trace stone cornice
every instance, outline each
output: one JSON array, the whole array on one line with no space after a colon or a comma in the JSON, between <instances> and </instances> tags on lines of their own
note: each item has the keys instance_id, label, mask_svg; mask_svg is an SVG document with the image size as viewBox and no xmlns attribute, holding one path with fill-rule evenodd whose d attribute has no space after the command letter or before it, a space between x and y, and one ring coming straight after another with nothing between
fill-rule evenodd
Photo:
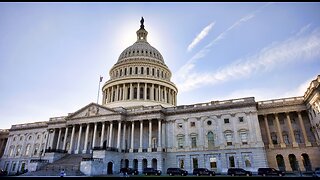
<instances>
[{"instance_id":1,"label":"stone cornice","mask_svg":"<svg viewBox=\"0 0 320 180\"><path fill-rule=\"evenodd\" d=\"M261 101L257 102L257 106L258 110L263 109L272 108L283 107L299 105L304 105L304 98L301 96L299 97L284 98L278 99L269 100L265 101Z\"/></svg>"},{"instance_id":2,"label":"stone cornice","mask_svg":"<svg viewBox=\"0 0 320 180\"><path fill-rule=\"evenodd\" d=\"M314 90L318 88L320 83L320 75L318 75L316 79L312 81L304 94L304 99L307 101L310 97L314 91Z\"/></svg>"}]
</instances>

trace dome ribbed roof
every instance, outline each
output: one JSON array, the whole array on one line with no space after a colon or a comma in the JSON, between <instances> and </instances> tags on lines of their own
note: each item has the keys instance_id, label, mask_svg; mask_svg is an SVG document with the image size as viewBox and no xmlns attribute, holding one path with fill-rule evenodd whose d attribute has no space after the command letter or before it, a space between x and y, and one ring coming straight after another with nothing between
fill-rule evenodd
<instances>
[{"instance_id":1,"label":"dome ribbed roof","mask_svg":"<svg viewBox=\"0 0 320 180\"><path fill-rule=\"evenodd\" d=\"M125 49L120 55L118 59L118 63L122 61L124 59L130 57L142 57L153 58L160 61L162 63L164 63L163 57L162 56L158 50L150 45L148 42L144 41L137 41L132 45Z\"/></svg>"}]
</instances>

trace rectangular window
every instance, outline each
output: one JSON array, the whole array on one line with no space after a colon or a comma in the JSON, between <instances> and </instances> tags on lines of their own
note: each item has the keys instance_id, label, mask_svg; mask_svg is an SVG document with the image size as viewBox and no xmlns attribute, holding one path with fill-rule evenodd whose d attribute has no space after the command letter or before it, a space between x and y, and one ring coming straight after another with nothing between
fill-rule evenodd
<instances>
[{"instance_id":1,"label":"rectangular window","mask_svg":"<svg viewBox=\"0 0 320 180\"><path fill-rule=\"evenodd\" d=\"M192 158L193 162L193 168L198 168L198 159L196 158Z\"/></svg>"},{"instance_id":2,"label":"rectangular window","mask_svg":"<svg viewBox=\"0 0 320 180\"><path fill-rule=\"evenodd\" d=\"M244 122L244 121L243 117L239 117L239 122Z\"/></svg>"},{"instance_id":3,"label":"rectangular window","mask_svg":"<svg viewBox=\"0 0 320 180\"><path fill-rule=\"evenodd\" d=\"M242 144L249 144L246 142L248 142L247 138L248 138L247 132L240 132L240 137Z\"/></svg>"},{"instance_id":4,"label":"rectangular window","mask_svg":"<svg viewBox=\"0 0 320 180\"><path fill-rule=\"evenodd\" d=\"M190 126L193 127L195 127L195 122L190 122Z\"/></svg>"},{"instance_id":5,"label":"rectangular window","mask_svg":"<svg viewBox=\"0 0 320 180\"><path fill-rule=\"evenodd\" d=\"M197 141L196 137L191 137L191 146L192 148L196 148L197 146L197 144L196 139Z\"/></svg>"},{"instance_id":6,"label":"rectangular window","mask_svg":"<svg viewBox=\"0 0 320 180\"><path fill-rule=\"evenodd\" d=\"M224 136L226 136L227 145L232 145L232 134L230 133L228 133Z\"/></svg>"},{"instance_id":7,"label":"rectangular window","mask_svg":"<svg viewBox=\"0 0 320 180\"><path fill-rule=\"evenodd\" d=\"M183 148L184 144L184 138L182 137L178 137L178 148Z\"/></svg>"},{"instance_id":8,"label":"rectangular window","mask_svg":"<svg viewBox=\"0 0 320 180\"><path fill-rule=\"evenodd\" d=\"M217 162L216 157L212 157L214 158L210 158L210 168L217 168Z\"/></svg>"},{"instance_id":9,"label":"rectangular window","mask_svg":"<svg viewBox=\"0 0 320 180\"><path fill-rule=\"evenodd\" d=\"M225 118L224 121L225 125L227 123L229 123L229 119L227 118Z\"/></svg>"},{"instance_id":10,"label":"rectangular window","mask_svg":"<svg viewBox=\"0 0 320 180\"><path fill-rule=\"evenodd\" d=\"M234 156L229 156L229 167L235 167L235 163Z\"/></svg>"}]
</instances>

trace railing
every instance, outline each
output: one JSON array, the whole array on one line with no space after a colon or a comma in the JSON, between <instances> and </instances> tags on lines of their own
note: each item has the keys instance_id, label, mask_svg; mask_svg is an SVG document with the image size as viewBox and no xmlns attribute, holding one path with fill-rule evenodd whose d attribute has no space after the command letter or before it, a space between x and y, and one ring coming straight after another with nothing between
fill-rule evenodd
<instances>
[{"instance_id":1,"label":"railing","mask_svg":"<svg viewBox=\"0 0 320 180\"><path fill-rule=\"evenodd\" d=\"M31 158L30 163L48 163L49 161L50 160L40 159L32 159Z\"/></svg>"},{"instance_id":2,"label":"railing","mask_svg":"<svg viewBox=\"0 0 320 180\"><path fill-rule=\"evenodd\" d=\"M151 151L153 152L157 152L157 148L152 148Z\"/></svg>"},{"instance_id":3,"label":"railing","mask_svg":"<svg viewBox=\"0 0 320 180\"><path fill-rule=\"evenodd\" d=\"M104 160L101 158L94 158L90 157L92 158L82 158L82 161L96 161L101 162Z\"/></svg>"},{"instance_id":4,"label":"railing","mask_svg":"<svg viewBox=\"0 0 320 180\"><path fill-rule=\"evenodd\" d=\"M58 149L46 149L45 152L48 153L53 152L62 153L66 153L69 151Z\"/></svg>"}]
</instances>

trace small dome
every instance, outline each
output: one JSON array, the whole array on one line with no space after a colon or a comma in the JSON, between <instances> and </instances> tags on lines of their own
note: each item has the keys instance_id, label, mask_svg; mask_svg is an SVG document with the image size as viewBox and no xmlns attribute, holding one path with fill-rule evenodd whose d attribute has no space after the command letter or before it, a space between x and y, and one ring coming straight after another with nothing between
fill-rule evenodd
<instances>
[{"instance_id":1,"label":"small dome","mask_svg":"<svg viewBox=\"0 0 320 180\"><path fill-rule=\"evenodd\" d=\"M144 41L137 41L132 45L125 49L120 55L118 59L118 63L122 61L124 58L133 57L144 57L153 58L160 61L162 63L164 63L163 57L162 56L158 50L150 45L148 42Z\"/></svg>"}]
</instances>

